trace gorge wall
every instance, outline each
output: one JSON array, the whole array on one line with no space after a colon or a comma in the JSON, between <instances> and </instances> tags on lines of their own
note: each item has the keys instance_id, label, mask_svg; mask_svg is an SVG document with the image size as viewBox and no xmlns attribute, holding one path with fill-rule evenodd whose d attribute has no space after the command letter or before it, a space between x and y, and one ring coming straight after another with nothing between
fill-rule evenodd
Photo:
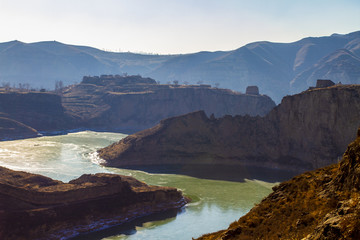
<instances>
[{"instance_id":1,"label":"gorge wall","mask_svg":"<svg viewBox=\"0 0 360 240\"><path fill-rule=\"evenodd\" d=\"M37 131L59 131L71 128L74 124L74 119L65 113L61 103L61 97L53 93L31 92L14 92L0 91L0 115L1 119L0 140L15 138L20 137L20 138L33 137L38 136Z\"/></svg>"},{"instance_id":2,"label":"gorge wall","mask_svg":"<svg viewBox=\"0 0 360 240\"><path fill-rule=\"evenodd\" d=\"M25 92L18 89L8 90L0 88L0 120L2 124L0 128L0 140L5 140L38 136L38 131L46 134L66 131L76 129L85 129L118 131L131 133L148 128L156 124L162 119L187 113L198 110L203 110L209 115L222 116L226 114L237 115L243 115L248 114L252 116L265 115L276 105L268 96L257 94L242 94L225 89L212 88L208 85L195 85L159 84L153 79L136 76L103 75L99 77L84 77L82 83L64 88L62 93L58 94L47 92Z\"/></svg>"},{"instance_id":3,"label":"gorge wall","mask_svg":"<svg viewBox=\"0 0 360 240\"><path fill-rule=\"evenodd\" d=\"M88 174L67 183L60 182L40 175L16 171L0 167L0 239L64 239L82 233L88 232L122 223L134 218L165 210L179 208L185 205L187 201L176 188L150 186L131 177L101 173L93 175Z\"/></svg>"},{"instance_id":4,"label":"gorge wall","mask_svg":"<svg viewBox=\"0 0 360 240\"><path fill-rule=\"evenodd\" d=\"M131 135L112 145L99 151L100 156L108 162L104 165L116 167L141 166L160 164L239 164L277 168L306 170L320 167L336 162L350 141L354 138L354 132L360 125L360 85L337 85L329 88L312 89L292 96L285 97L280 104L264 117L238 116L226 116L219 118L212 117L208 118L204 112L196 112L185 115L164 120L153 128Z\"/></svg>"},{"instance_id":5,"label":"gorge wall","mask_svg":"<svg viewBox=\"0 0 360 240\"><path fill-rule=\"evenodd\" d=\"M342 158L341 162L309 172L300 175L273 188L274 192L264 199L244 216L231 224L228 229L202 236L197 240L207 240L260 239L298 239L309 240L342 239L360 239L360 180L359 176L360 156L360 130L359 128L357 139L350 144Z\"/></svg>"},{"instance_id":6,"label":"gorge wall","mask_svg":"<svg viewBox=\"0 0 360 240\"><path fill-rule=\"evenodd\" d=\"M99 77L84 77L83 82L65 90L63 96L63 105L67 113L75 118L80 119L81 125L92 128L118 129L123 131L132 132L145 129L155 125L162 119L187 113L198 110L203 110L209 115L222 116L227 114L234 115L243 115L247 114L253 116L267 114L276 104L268 97L264 95L241 94L230 90L214 88L208 85L195 85L157 84L153 79L136 76L129 76L125 77L119 76L106 75Z\"/></svg>"}]
</instances>

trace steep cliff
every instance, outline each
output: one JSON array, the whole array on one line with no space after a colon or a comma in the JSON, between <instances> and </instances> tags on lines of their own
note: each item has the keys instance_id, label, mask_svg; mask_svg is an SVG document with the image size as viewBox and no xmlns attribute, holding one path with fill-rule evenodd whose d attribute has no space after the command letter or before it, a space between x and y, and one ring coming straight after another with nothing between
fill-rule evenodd
<instances>
[{"instance_id":1,"label":"steep cliff","mask_svg":"<svg viewBox=\"0 0 360 240\"><path fill-rule=\"evenodd\" d=\"M284 97L281 104L264 117L236 116L226 116L219 118L208 118L204 112L197 112L164 120L155 127L129 136L119 142L99 151L100 156L107 161L106 165L118 167L138 165L165 164L240 164L295 169L312 169L334 163L344 150L348 142L354 137L354 133L360 124L360 85L337 85L332 87L319 89L312 89L296 95Z\"/></svg>"},{"instance_id":2,"label":"steep cliff","mask_svg":"<svg viewBox=\"0 0 360 240\"><path fill-rule=\"evenodd\" d=\"M63 104L67 113L81 120L83 125L88 127L127 130L131 132L142 130L155 125L162 119L187 113L198 110L203 110L209 115L222 116L227 114L234 115L243 115L248 114L252 116L260 115L264 115L270 111L276 105L269 97L262 95L241 94L225 89L212 88L207 85L183 85L157 84L154 80L137 76L129 76L125 77L109 75L111 76L91 77L85 77L82 83L74 86L65 90L63 96Z\"/></svg>"},{"instance_id":3,"label":"steep cliff","mask_svg":"<svg viewBox=\"0 0 360 240\"><path fill-rule=\"evenodd\" d=\"M230 225L228 229L200 237L199 240L264 239L303 239L307 240L360 239L360 179L359 175L360 169L360 130L359 128L357 139L349 145L340 163L302 174L273 188L274 192L267 197L259 204L254 207L249 213Z\"/></svg>"},{"instance_id":4,"label":"steep cliff","mask_svg":"<svg viewBox=\"0 0 360 240\"><path fill-rule=\"evenodd\" d=\"M131 177L109 174L84 175L67 183L53 180L44 176L11 170L0 167L0 239L58 239L73 236L81 232L93 231L97 229L119 224L133 218L164 210L183 207L186 202L181 193L174 188L166 187L149 186Z\"/></svg>"},{"instance_id":5,"label":"steep cliff","mask_svg":"<svg viewBox=\"0 0 360 240\"><path fill-rule=\"evenodd\" d=\"M0 118L0 140L8 140L16 138L28 138L35 137L39 136L39 133L34 129L30 127L15 120L7 118L1 117Z\"/></svg>"},{"instance_id":6,"label":"steep cliff","mask_svg":"<svg viewBox=\"0 0 360 240\"><path fill-rule=\"evenodd\" d=\"M61 97L55 94L38 92L0 92L0 117L11 119L21 123L39 131L58 131L73 127L73 119L65 113L61 103ZM25 137L27 134L22 135L19 129L17 132L13 131L13 137ZM4 137L4 135L0 134L0 139Z\"/></svg>"}]
</instances>

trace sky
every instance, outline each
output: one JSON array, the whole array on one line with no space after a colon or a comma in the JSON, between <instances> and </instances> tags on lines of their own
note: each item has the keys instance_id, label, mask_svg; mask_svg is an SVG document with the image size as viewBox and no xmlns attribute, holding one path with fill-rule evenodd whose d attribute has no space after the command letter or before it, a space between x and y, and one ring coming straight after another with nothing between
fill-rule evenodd
<instances>
[{"instance_id":1,"label":"sky","mask_svg":"<svg viewBox=\"0 0 360 240\"><path fill-rule=\"evenodd\" d=\"M44 41L57 41L69 44L90 46L109 51L160 54L180 54L204 51L233 50L251 42L260 41L283 42L292 42L308 36L327 36L335 33L344 34L360 30L360 0L354 0L0 0L0 42L18 40L26 43Z\"/></svg>"}]
</instances>

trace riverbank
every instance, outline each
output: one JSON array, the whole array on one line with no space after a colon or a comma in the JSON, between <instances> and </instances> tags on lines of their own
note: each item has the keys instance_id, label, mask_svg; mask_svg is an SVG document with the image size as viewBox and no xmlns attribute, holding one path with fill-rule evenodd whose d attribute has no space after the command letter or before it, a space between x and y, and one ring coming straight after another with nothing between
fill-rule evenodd
<instances>
[{"instance_id":1,"label":"riverbank","mask_svg":"<svg viewBox=\"0 0 360 240\"><path fill-rule=\"evenodd\" d=\"M177 189L169 187L150 186L131 177L114 174L99 173L94 175L86 174L76 179L66 183L36 174L10 170L6 168L0 167L0 233L1 239L57 239L73 237L80 233L94 231L123 223L135 218L171 209L182 208L190 200L183 197Z\"/></svg>"}]
</instances>

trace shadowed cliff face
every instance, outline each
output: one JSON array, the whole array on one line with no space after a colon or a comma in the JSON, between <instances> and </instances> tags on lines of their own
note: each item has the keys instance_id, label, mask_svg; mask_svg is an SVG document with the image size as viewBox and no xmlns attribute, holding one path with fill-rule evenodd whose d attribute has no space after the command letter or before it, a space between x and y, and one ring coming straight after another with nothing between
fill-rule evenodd
<instances>
[{"instance_id":1,"label":"shadowed cliff face","mask_svg":"<svg viewBox=\"0 0 360 240\"><path fill-rule=\"evenodd\" d=\"M67 183L56 181L44 176L11 170L0 167L0 239L58 239L75 235L81 232L86 232L122 223L130 219L165 210L179 208L187 202L175 188L150 186L131 177L109 174L84 175Z\"/></svg>"},{"instance_id":2,"label":"shadowed cliff face","mask_svg":"<svg viewBox=\"0 0 360 240\"><path fill-rule=\"evenodd\" d=\"M285 97L281 104L264 117L236 116L227 116L220 118L208 118L204 112L197 112L164 120L158 125L150 129L131 135L117 143L103 149L99 150L100 156L107 161L106 165L119 167L137 165L168 164L239 164L294 169L312 169L336 162L348 143L354 137L354 133L360 124L360 85L346 85L320 89L310 90L297 95Z\"/></svg>"},{"instance_id":3,"label":"shadowed cliff face","mask_svg":"<svg viewBox=\"0 0 360 240\"><path fill-rule=\"evenodd\" d=\"M23 137L36 136L36 134L29 134L28 131L23 128L25 125L34 131L36 130L41 131L58 131L70 128L74 125L71 117L66 115L61 104L61 97L51 93L29 92L0 92L0 116L22 124L17 126L13 124L11 125L2 125L4 132L6 128L6 133L0 135L0 139L4 139L18 136Z\"/></svg>"},{"instance_id":4,"label":"shadowed cliff face","mask_svg":"<svg viewBox=\"0 0 360 240\"><path fill-rule=\"evenodd\" d=\"M247 114L253 116L266 114L276 105L269 97L262 95L253 95L236 93L230 90L213 88L207 85L188 86L184 85L164 85L156 84L155 80L142 78L138 76L130 76L128 77L115 77L107 79L97 78L90 78L78 85L71 87L64 92L63 99L63 104L67 113L81 120L83 125L87 127L97 128L118 129L133 132L145 129L155 125L162 119L187 113L199 110L203 110L209 115L222 116L227 114L234 115L243 115Z\"/></svg>"},{"instance_id":5,"label":"shadowed cliff face","mask_svg":"<svg viewBox=\"0 0 360 240\"><path fill-rule=\"evenodd\" d=\"M360 128L357 139L349 145L340 163L302 174L273 188L274 192L267 197L259 204L252 209L249 213L230 225L228 229L200 237L199 240L262 239L304 239L308 240L353 239L360 239L360 183L359 179L360 163Z\"/></svg>"},{"instance_id":6,"label":"shadowed cliff face","mask_svg":"<svg viewBox=\"0 0 360 240\"><path fill-rule=\"evenodd\" d=\"M31 137L35 137L39 136L38 132L34 129L30 127L15 120L7 118L1 117L0 118L0 140L14 139L14 136L21 136L25 138Z\"/></svg>"}]
</instances>

